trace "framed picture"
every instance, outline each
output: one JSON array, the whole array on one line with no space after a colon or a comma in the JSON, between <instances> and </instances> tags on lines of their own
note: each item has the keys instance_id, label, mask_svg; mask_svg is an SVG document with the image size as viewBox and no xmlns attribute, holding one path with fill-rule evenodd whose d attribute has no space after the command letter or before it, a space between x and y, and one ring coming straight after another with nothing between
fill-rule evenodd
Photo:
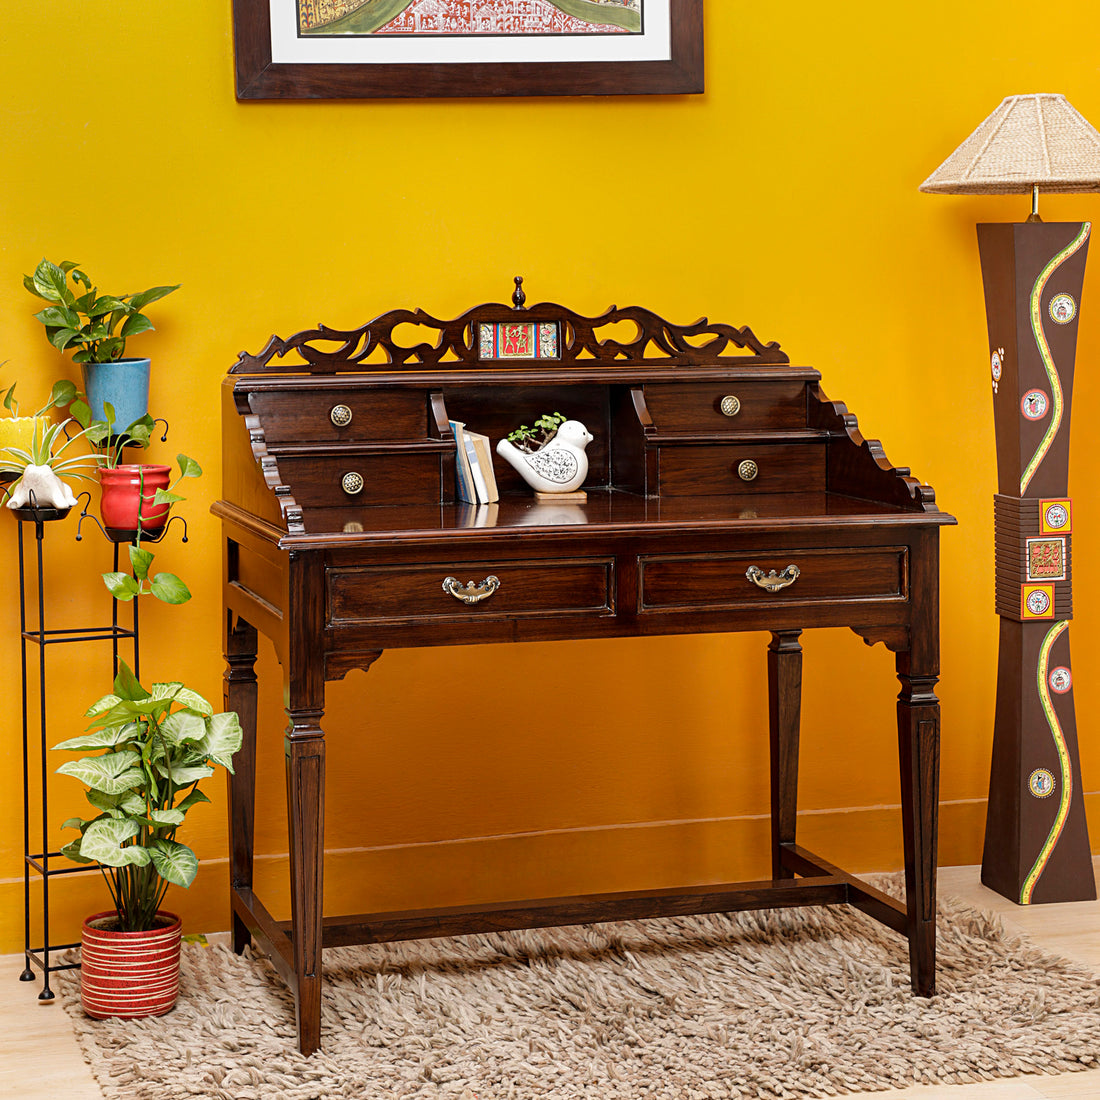
<instances>
[{"instance_id":1,"label":"framed picture","mask_svg":"<svg viewBox=\"0 0 1100 1100\"><path fill-rule=\"evenodd\" d=\"M703 89L702 0L233 0L238 99L454 97L702 93Z\"/></svg>"}]
</instances>

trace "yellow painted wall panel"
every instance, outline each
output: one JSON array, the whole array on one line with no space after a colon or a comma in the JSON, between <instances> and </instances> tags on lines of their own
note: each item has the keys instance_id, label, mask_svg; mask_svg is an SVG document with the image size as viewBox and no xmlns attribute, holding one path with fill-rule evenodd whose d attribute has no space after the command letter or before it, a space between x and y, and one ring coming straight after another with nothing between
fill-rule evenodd
<instances>
[{"instance_id":1,"label":"yellow painted wall panel","mask_svg":"<svg viewBox=\"0 0 1100 1100\"><path fill-rule=\"evenodd\" d=\"M672 320L744 323L823 373L826 392L845 402L891 457L930 482L961 525L942 533L943 798L960 804L942 851L954 863L980 859L994 702L996 647L992 568L993 436L983 302L974 224L1024 218L1027 199L921 196L916 187L1008 93L1055 90L1100 123L1097 5L1075 0L1048 14L1018 0L913 6L706 3L707 94L690 98L236 103L233 93L231 14L226 0L59 0L6 6L0 46L0 384L17 380L26 407L75 370L46 344L20 277L42 257L82 260L104 289L122 291L180 281L183 289L149 309L157 329L131 345L153 357L152 409L172 424L155 457L192 454L207 472L187 489L191 541L166 540L157 564L183 576L195 595L186 607L144 606L145 679L179 678L213 699L221 695L219 531L207 511L221 485L218 385L239 351L320 322L350 328L393 306L422 307L440 317L510 294L512 275L525 274L530 300L555 300L591 316L613 303L645 305ZM330 690L328 835L334 849L397 845L375 863L379 897L414 906L509 895L517 876L508 843L479 843L476 888L461 861L447 870L451 840L546 834L525 858L524 887L539 894L575 878L596 889L673 884L682 876L727 878L762 867L763 824L731 833L705 824L767 813L765 635L586 642L559 650L576 670L564 685L540 681L559 644L390 653ZM803 827L833 859L865 868L900 864L900 839L875 814L898 801L892 655L843 632L806 635L802 808L822 812ZM1088 267L1080 322L1070 489L1075 500L1075 689L1085 789L1100 791L1096 624L1100 615L1092 425L1100 405L1097 256ZM94 538L75 543L72 520L50 529L46 547L52 623L98 622L106 607L96 574L110 567L107 547ZM8 672L9 707L0 717L0 876L7 914L0 950L17 950L22 828L17 680ZM205 866L193 891L168 895L193 931L224 927L224 800L220 778L188 830ZM51 653L50 743L81 729L84 708L110 685L106 654L92 646ZM286 849L278 692L264 700L257 845L274 868ZM1044 197L1047 220L1100 218L1100 195ZM54 910L58 936L73 935L92 887L65 887ZM18 669L17 607L10 597L0 607L0 649L6 669ZM53 823L79 811L84 801L72 779L52 779ZM539 140L535 155L485 158L519 132ZM328 911L365 900L330 872ZM0 516L0 554L14 576L15 523ZM628 851L620 827L644 822L685 822L671 842L660 829L631 829ZM469 681L496 674L470 705ZM261 670L278 676L269 650Z\"/></svg>"}]
</instances>

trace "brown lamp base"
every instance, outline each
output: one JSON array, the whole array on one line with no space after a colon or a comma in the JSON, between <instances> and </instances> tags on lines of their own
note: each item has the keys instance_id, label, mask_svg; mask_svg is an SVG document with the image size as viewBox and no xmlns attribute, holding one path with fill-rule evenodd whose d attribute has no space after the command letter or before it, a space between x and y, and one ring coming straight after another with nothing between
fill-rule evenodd
<instances>
[{"instance_id":1,"label":"brown lamp base","mask_svg":"<svg viewBox=\"0 0 1100 1100\"><path fill-rule=\"evenodd\" d=\"M1096 894L1080 775L1068 635L1072 611L1072 503L1067 496L1070 411L1080 302L1090 224L1029 222L1020 224L986 224L978 227L990 346L990 365L996 427L999 493L995 499L996 569L996 611L1001 618L997 697L989 798L981 876L984 884L1019 904L1096 899Z\"/></svg>"}]
</instances>

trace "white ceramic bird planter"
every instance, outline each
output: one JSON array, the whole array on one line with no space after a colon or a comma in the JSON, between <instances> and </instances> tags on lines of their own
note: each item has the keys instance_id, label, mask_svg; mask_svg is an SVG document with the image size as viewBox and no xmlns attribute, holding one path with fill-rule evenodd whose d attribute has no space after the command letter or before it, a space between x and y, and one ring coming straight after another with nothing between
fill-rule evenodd
<instances>
[{"instance_id":1,"label":"white ceramic bird planter","mask_svg":"<svg viewBox=\"0 0 1100 1100\"><path fill-rule=\"evenodd\" d=\"M558 428L554 437L537 451L527 452L505 439L500 440L496 447L497 453L515 469L529 486L538 493L557 494L574 492L583 484L588 472L588 460L584 448L594 439L583 424L575 420L566 420Z\"/></svg>"},{"instance_id":2,"label":"white ceramic bird planter","mask_svg":"<svg viewBox=\"0 0 1100 1100\"><path fill-rule=\"evenodd\" d=\"M7 505L10 509L29 508L44 508L67 509L73 507L77 502L71 488L57 476L49 465L26 465L19 480L13 487Z\"/></svg>"}]
</instances>

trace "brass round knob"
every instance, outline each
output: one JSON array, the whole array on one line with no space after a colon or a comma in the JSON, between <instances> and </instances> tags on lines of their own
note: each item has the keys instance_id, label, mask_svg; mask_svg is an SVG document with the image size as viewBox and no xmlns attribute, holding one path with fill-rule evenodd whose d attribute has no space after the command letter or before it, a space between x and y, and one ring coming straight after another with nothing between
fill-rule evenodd
<instances>
[{"instance_id":1,"label":"brass round knob","mask_svg":"<svg viewBox=\"0 0 1100 1100\"><path fill-rule=\"evenodd\" d=\"M353 415L352 411L347 405L341 404L337 404L330 410L330 419L333 424L338 427L342 427L346 426L352 421Z\"/></svg>"},{"instance_id":2,"label":"brass round knob","mask_svg":"<svg viewBox=\"0 0 1100 1100\"><path fill-rule=\"evenodd\" d=\"M749 458L741 462L737 468L738 477L742 480L747 482L754 480L758 476L759 470L757 463Z\"/></svg>"},{"instance_id":3,"label":"brass round knob","mask_svg":"<svg viewBox=\"0 0 1100 1100\"><path fill-rule=\"evenodd\" d=\"M364 486L364 480L361 474L353 471L345 474L341 481L341 486L344 492L350 495L355 495L361 492Z\"/></svg>"},{"instance_id":4,"label":"brass round knob","mask_svg":"<svg viewBox=\"0 0 1100 1100\"><path fill-rule=\"evenodd\" d=\"M736 416L740 412L741 404L739 398L733 395L726 395L721 399L720 406L720 410L722 414L728 417Z\"/></svg>"}]
</instances>

